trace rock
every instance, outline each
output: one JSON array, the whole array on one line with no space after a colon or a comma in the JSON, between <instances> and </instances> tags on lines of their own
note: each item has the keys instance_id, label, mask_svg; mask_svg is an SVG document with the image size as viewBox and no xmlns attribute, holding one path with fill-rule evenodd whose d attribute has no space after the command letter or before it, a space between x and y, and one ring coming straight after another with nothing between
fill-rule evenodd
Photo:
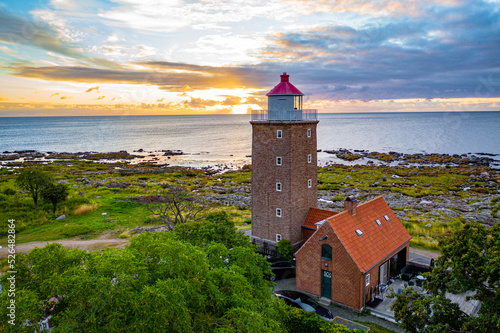
<instances>
[{"instance_id":1,"label":"rock","mask_svg":"<svg viewBox=\"0 0 500 333\"><path fill-rule=\"evenodd\" d=\"M108 218L106 219L105 220L105 221L110 222L115 222L118 220L114 218Z\"/></svg>"},{"instance_id":2,"label":"rock","mask_svg":"<svg viewBox=\"0 0 500 333\"><path fill-rule=\"evenodd\" d=\"M98 199L102 197L100 195L96 195L95 198Z\"/></svg>"},{"instance_id":3,"label":"rock","mask_svg":"<svg viewBox=\"0 0 500 333\"><path fill-rule=\"evenodd\" d=\"M64 220L66 217L64 214L56 218L56 220Z\"/></svg>"},{"instance_id":4,"label":"rock","mask_svg":"<svg viewBox=\"0 0 500 333\"><path fill-rule=\"evenodd\" d=\"M84 192L80 192L79 191L78 196L80 196L84 195Z\"/></svg>"},{"instance_id":5,"label":"rock","mask_svg":"<svg viewBox=\"0 0 500 333\"><path fill-rule=\"evenodd\" d=\"M421 205L430 205L434 203L431 201L426 200L422 200L418 203Z\"/></svg>"},{"instance_id":6,"label":"rock","mask_svg":"<svg viewBox=\"0 0 500 333\"><path fill-rule=\"evenodd\" d=\"M103 212L102 215L105 216L107 215L107 212Z\"/></svg>"}]
</instances>

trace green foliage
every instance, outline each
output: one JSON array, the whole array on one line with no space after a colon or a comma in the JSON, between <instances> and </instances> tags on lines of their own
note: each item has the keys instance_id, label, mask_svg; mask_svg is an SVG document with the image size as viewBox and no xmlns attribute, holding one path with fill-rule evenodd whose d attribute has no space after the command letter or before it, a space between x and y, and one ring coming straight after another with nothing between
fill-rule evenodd
<instances>
[{"instance_id":1,"label":"green foliage","mask_svg":"<svg viewBox=\"0 0 500 333\"><path fill-rule=\"evenodd\" d=\"M15 194L17 193L14 189L10 188L7 188L3 190L3 194L7 195L11 195L10 196Z\"/></svg>"},{"instance_id":2,"label":"green foliage","mask_svg":"<svg viewBox=\"0 0 500 333\"><path fill-rule=\"evenodd\" d=\"M28 191L33 201L36 209L38 206L38 201L41 189L46 186L52 183L52 178L46 173L36 168L26 168L22 169L16 180L17 185L23 190Z\"/></svg>"},{"instance_id":3,"label":"green foliage","mask_svg":"<svg viewBox=\"0 0 500 333\"><path fill-rule=\"evenodd\" d=\"M56 243L32 250L25 256L20 256L17 263L16 291L30 311L17 307L17 318L37 323L46 315L52 315L55 332L101 332L105 331L152 332L269 332L284 331L285 307L271 295L270 282L261 279L267 267L262 257L255 253L249 240L242 246L236 246L239 233L234 227L222 237L231 248L221 243L212 242L204 249L179 238L176 233L144 233L133 239L130 246L122 250L113 249L98 253L75 249L69 250ZM0 298L0 315L5 316L9 299L6 292ZM205 234L203 244L218 236ZM55 297L50 310L42 307ZM7 285L8 273L2 276L2 285ZM225 218L220 215L213 217L214 222ZM22 326L18 325L13 330L22 332Z\"/></svg>"},{"instance_id":4,"label":"green foliage","mask_svg":"<svg viewBox=\"0 0 500 333\"><path fill-rule=\"evenodd\" d=\"M289 240L281 239L277 244L277 249L280 254L285 258L289 260L292 260L293 258L293 248Z\"/></svg>"},{"instance_id":5,"label":"green foliage","mask_svg":"<svg viewBox=\"0 0 500 333\"><path fill-rule=\"evenodd\" d=\"M51 203L53 207L52 213L55 215L58 203L66 200L68 196L68 191L67 187L63 184L58 184L50 183L42 188L40 193L43 199Z\"/></svg>"},{"instance_id":6,"label":"green foliage","mask_svg":"<svg viewBox=\"0 0 500 333\"><path fill-rule=\"evenodd\" d=\"M292 307L288 307L287 312L287 316L285 322L285 327L289 333L301 333L305 332L312 333L349 333L358 332L360 333L365 331L354 330L354 331L349 329L342 325L334 324L323 319L317 315L313 312L306 312L300 309Z\"/></svg>"},{"instance_id":7,"label":"green foliage","mask_svg":"<svg viewBox=\"0 0 500 333\"><path fill-rule=\"evenodd\" d=\"M433 295L426 297L420 296L413 291L407 289L403 295L396 295L397 299L391 308L395 311L395 318L401 321L402 328L410 332L450 332L454 331L487 332L494 332L500 330L500 225L496 224L488 230L480 224L468 223L440 240L441 256L436 260L434 270L429 274L430 282L425 286ZM476 292L471 298L481 301L481 307L477 316L467 316L461 313L457 305L452 303L444 297L445 292L458 293L469 291Z\"/></svg>"}]
</instances>

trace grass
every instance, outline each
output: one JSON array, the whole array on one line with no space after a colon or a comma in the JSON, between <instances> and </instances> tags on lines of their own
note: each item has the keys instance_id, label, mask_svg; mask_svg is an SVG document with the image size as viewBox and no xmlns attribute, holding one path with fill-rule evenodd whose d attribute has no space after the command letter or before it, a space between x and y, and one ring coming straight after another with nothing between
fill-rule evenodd
<instances>
[{"instance_id":1,"label":"grass","mask_svg":"<svg viewBox=\"0 0 500 333\"><path fill-rule=\"evenodd\" d=\"M377 324L371 322L361 321L354 321L356 322L363 325L368 326L370 329L370 333L394 333L395 331L389 329Z\"/></svg>"},{"instance_id":2,"label":"grass","mask_svg":"<svg viewBox=\"0 0 500 333\"><path fill-rule=\"evenodd\" d=\"M121 200L129 198L160 193L167 186L178 186L202 195L221 193L234 193L235 188L250 195L251 167L246 165L241 171L229 171L219 174L209 171L178 167L166 167L144 163L137 165L127 165L122 163L102 164L89 161L64 160L40 166L45 171L51 173L56 180L67 184L69 191L68 200L57 207L56 217L65 213L66 219L57 222L52 216L49 204L41 203L38 209L34 209L32 199L20 191L15 183L18 170L11 168L0 168L0 245L6 244L7 219L16 219L17 240L21 243L36 240L50 240L78 236L90 238L95 237L105 231L110 231L122 237L129 237L127 231L138 226L151 225L159 222L142 204ZM471 203L477 201L474 194L498 191L471 177L487 171L491 174L496 174L486 167L459 166L446 168L387 166L351 166L335 165L318 169L318 189L334 191L346 188L364 191L375 190L383 194L392 193L418 198L432 196L451 196L465 199ZM440 236L460 225L464 220L425 214L412 214L407 212L407 220L402 222L413 237L412 246L435 250ZM215 205L210 209L221 209L227 212L239 228L250 229L251 210L230 206ZM490 201L493 215L497 215L500 208L500 197L496 194ZM333 193L333 201L344 201L343 194ZM463 187L471 187L464 192Z\"/></svg>"}]
</instances>

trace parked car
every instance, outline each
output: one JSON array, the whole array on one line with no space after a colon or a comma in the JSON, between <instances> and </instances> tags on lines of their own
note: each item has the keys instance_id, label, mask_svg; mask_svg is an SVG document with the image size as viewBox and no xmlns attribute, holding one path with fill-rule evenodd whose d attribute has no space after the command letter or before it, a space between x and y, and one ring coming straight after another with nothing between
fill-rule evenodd
<instances>
[{"instance_id":1,"label":"parked car","mask_svg":"<svg viewBox=\"0 0 500 333\"><path fill-rule=\"evenodd\" d=\"M289 278L295 277L296 273L295 263L287 260L281 259L268 259L268 262L270 262L270 266L272 271L274 275L267 276L268 279L272 281Z\"/></svg>"},{"instance_id":2,"label":"parked car","mask_svg":"<svg viewBox=\"0 0 500 333\"><path fill-rule=\"evenodd\" d=\"M276 296L283 299L285 303L289 305L303 310L309 312L313 312L313 311L324 319L328 321L333 321L333 316L330 310L318 304L314 299L307 295L303 293L297 291L285 290L275 291Z\"/></svg>"}]
</instances>

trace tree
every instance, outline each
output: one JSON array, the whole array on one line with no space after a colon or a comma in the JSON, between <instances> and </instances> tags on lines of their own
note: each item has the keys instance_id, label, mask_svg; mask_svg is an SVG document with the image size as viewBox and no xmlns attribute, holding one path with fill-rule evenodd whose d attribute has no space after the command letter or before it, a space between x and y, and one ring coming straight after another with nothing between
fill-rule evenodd
<instances>
[{"instance_id":1,"label":"tree","mask_svg":"<svg viewBox=\"0 0 500 333\"><path fill-rule=\"evenodd\" d=\"M458 230L444 237L440 241L441 256L436 260L434 269L428 276L430 282L424 286L433 295L428 297L419 296L414 292L406 290L402 295L398 295L396 300L392 307L395 312L395 318L400 321L405 329L411 332L493 332L500 331L500 224L495 224L492 228L488 229L478 223L467 223ZM460 311L457 305L452 303L445 298L445 292L460 293L470 291L476 293L469 299L475 299L481 301L481 307L477 316L468 316Z\"/></svg>"},{"instance_id":2,"label":"tree","mask_svg":"<svg viewBox=\"0 0 500 333\"><path fill-rule=\"evenodd\" d=\"M173 230L176 225L185 223L189 221L196 221L203 217L202 213L205 209L205 204L200 199L184 190L183 188L175 187L169 187L162 195L152 196L144 198L142 202L147 204L147 208L149 212L158 217L169 230Z\"/></svg>"},{"instance_id":3,"label":"tree","mask_svg":"<svg viewBox=\"0 0 500 333\"><path fill-rule=\"evenodd\" d=\"M293 256L293 248L289 240L281 239L277 244L277 249L280 254L285 258L289 260L292 260Z\"/></svg>"},{"instance_id":4,"label":"tree","mask_svg":"<svg viewBox=\"0 0 500 333\"><path fill-rule=\"evenodd\" d=\"M55 214L58 203L62 202L66 200L68 196L68 192L67 187L63 184L57 184L51 183L41 189L41 194L42 198L48 201L52 204L53 208L53 217Z\"/></svg>"},{"instance_id":5,"label":"tree","mask_svg":"<svg viewBox=\"0 0 500 333\"><path fill-rule=\"evenodd\" d=\"M38 201L41 189L46 186L52 183L52 178L46 173L36 168L27 168L22 170L16 180L17 185L22 189L28 191L34 202L35 208L39 207L38 206Z\"/></svg>"}]
</instances>

